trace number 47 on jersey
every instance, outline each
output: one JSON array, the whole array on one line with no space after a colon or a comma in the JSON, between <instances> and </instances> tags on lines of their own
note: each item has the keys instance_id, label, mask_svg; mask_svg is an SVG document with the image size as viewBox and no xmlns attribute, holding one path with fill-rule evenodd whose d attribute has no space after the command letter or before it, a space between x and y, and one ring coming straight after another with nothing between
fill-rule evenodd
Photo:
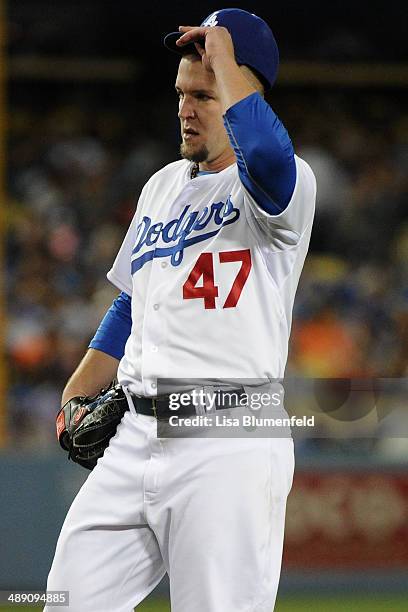
<instances>
[{"instance_id":1,"label":"number 47 on jersey","mask_svg":"<svg viewBox=\"0 0 408 612\"><path fill-rule=\"evenodd\" d=\"M205 309L216 309L215 299L218 295L218 287L214 282L214 253L202 253L197 260L195 264L183 286L183 299L203 299ZM234 308L237 304L252 267L251 254L250 249L244 250L219 252L218 255L220 264L224 264L232 262L241 262L241 266L231 288L231 289L222 308ZM202 276L202 284L197 286Z\"/></svg>"}]
</instances>

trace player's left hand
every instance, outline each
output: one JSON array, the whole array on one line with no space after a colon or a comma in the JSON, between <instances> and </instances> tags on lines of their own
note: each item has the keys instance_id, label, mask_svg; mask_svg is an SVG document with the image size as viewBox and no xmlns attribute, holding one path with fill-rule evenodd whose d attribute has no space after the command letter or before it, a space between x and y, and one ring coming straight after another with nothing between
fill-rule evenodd
<instances>
[{"instance_id":1,"label":"player's left hand","mask_svg":"<svg viewBox=\"0 0 408 612\"><path fill-rule=\"evenodd\" d=\"M200 54L204 67L208 70L212 72L215 60L220 59L235 61L234 48L231 36L226 28L218 26L206 27L184 26L180 26L179 31L184 33L178 40L176 44L181 47L185 45L193 43L197 51Z\"/></svg>"},{"instance_id":2,"label":"player's left hand","mask_svg":"<svg viewBox=\"0 0 408 612\"><path fill-rule=\"evenodd\" d=\"M102 457L111 439L115 434L118 425L126 411L129 409L126 397L121 387L112 383L108 389L102 389L99 394L92 397L75 397L70 400L62 407L57 416L57 437L63 449L69 452L68 458L90 470L95 467L98 459Z\"/></svg>"}]
</instances>

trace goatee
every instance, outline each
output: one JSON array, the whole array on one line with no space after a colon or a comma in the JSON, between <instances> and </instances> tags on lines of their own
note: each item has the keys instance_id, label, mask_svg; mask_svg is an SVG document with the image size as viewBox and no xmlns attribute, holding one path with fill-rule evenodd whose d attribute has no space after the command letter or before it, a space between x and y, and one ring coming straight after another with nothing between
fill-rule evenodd
<instances>
[{"instance_id":1,"label":"goatee","mask_svg":"<svg viewBox=\"0 0 408 612\"><path fill-rule=\"evenodd\" d=\"M181 142L180 149L180 153L183 158L193 162L200 163L206 161L208 158L208 150L205 145L199 149L194 151L193 150L189 150L189 146Z\"/></svg>"}]
</instances>

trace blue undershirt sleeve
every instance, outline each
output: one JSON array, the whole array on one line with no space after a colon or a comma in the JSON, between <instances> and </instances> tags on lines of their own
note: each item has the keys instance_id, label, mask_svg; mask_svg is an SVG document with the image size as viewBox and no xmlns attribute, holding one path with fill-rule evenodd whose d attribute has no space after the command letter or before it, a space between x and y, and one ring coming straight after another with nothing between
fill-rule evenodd
<instances>
[{"instance_id":1,"label":"blue undershirt sleeve","mask_svg":"<svg viewBox=\"0 0 408 612\"><path fill-rule=\"evenodd\" d=\"M296 165L293 146L286 129L272 109L265 101L258 92L251 94L228 109L224 117L224 124L236 156L240 179L244 186L260 207L272 215L277 215L284 211L291 199L296 184Z\"/></svg>"},{"instance_id":2,"label":"blue undershirt sleeve","mask_svg":"<svg viewBox=\"0 0 408 612\"><path fill-rule=\"evenodd\" d=\"M90 343L88 348L97 349L119 360L123 357L126 342L130 334L132 322L131 313L131 297L122 291L109 308L101 322L95 335Z\"/></svg>"}]
</instances>

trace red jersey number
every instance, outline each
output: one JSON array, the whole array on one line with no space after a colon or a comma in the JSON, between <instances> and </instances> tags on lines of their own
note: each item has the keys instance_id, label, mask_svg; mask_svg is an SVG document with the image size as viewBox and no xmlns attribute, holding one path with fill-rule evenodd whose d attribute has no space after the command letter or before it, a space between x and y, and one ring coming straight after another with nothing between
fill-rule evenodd
<instances>
[{"instance_id":1,"label":"red jersey number","mask_svg":"<svg viewBox=\"0 0 408 612\"><path fill-rule=\"evenodd\" d=\"M204 305L205 309L216 309L215 299L218 295L218 288L214 282L214 274L213 253L202 253L197 260L186 281L183 286L183 299L195 299L199 298L204 299ZM249 249L244 250L219 252L219 260L221 264L240 261L242 264L224 304L222 308L232 308L236 306L248 277L252 266L251 253ZM197 285L202 276L204 278L200 286Z\"/></svg>"}]
</instances>

